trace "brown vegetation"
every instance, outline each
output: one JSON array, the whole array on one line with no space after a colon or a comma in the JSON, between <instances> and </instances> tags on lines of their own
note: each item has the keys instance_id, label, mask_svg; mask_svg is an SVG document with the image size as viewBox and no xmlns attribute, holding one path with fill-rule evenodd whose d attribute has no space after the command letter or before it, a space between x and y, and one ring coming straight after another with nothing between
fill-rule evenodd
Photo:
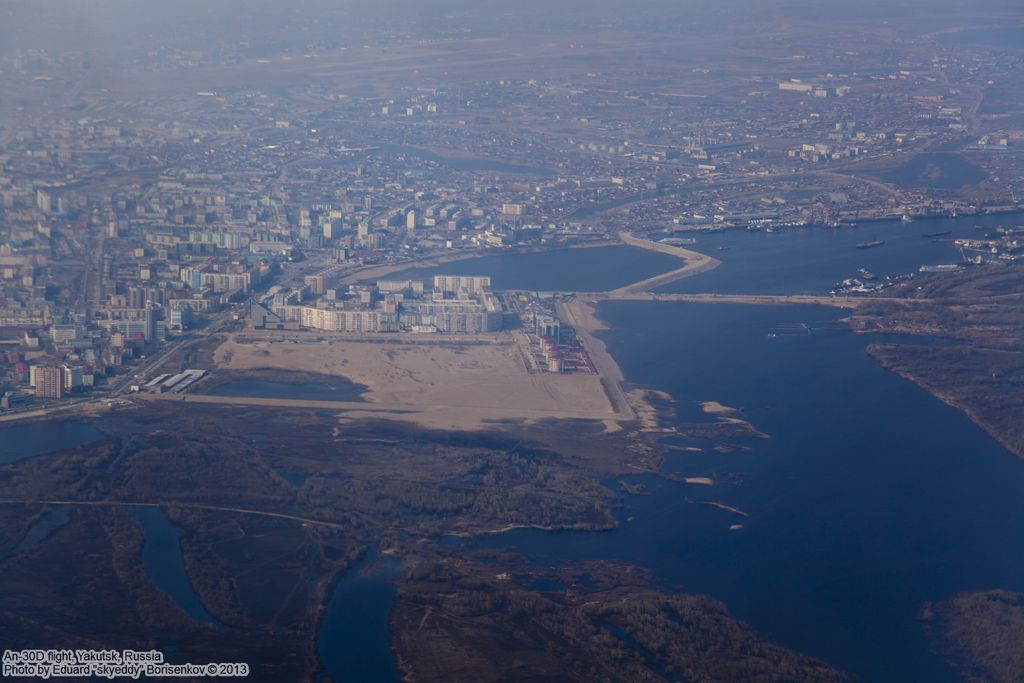
<instances>
[{"instance_id":1,"label":"brown vegetation","mask_svg":"<svg viewBox=\"0 0 1024 683\"><path fill-rule=\"evenodd\" d=\"M592 592L567 591L546 595L521 588L501 574L497 577L465 576L445 562L418 566L401 582L392 620L393 640L406 673L417 681L606 681L651 682L669 680L746 682L751 681L842 681L843 677L821 663L759 640L746 626L732 618L721 604L707 597L670 595L643 589L625 588ZM631 568L620 568L617 583L628 582Z\"/></svg>"},{"instance_id":2,"label":"brown vegetation","mask_svg":"<svg viewBox=\"0 0 1024 683\"><path fill-rule=\"evenodd\" d=\"M927 605L922 615L926 625L939 642L939 649L961 672L969 683L1019 683L1024 675L1024 594L995 590L991 591L962 594L944 602Z\"/></svg>"},{"instance_id":3,"label":"brown vegetation","mask_svg":"<svg viewBox=\"0 0 1024 683\"><path fill-rule=\"evenodd\" d=\"M1018 456L1024 458L1024 265L989 265L956 273L921 277L887 291L900 301L875 300L864 304L850 321L859 330L941 336L953 341L953 346L877 344L869 347L869 352L887 368L916 383L946 402L961 409L973 420Z\"/></svg>"}]
</instances>

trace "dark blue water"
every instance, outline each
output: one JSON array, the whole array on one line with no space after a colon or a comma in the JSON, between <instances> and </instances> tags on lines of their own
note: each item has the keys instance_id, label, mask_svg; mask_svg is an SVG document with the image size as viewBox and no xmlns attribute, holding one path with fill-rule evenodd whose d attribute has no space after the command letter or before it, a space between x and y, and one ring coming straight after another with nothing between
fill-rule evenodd
<instances>
[{"instance_id":1,"label":"dark blue water","mask_svg":"<svg viewBox=\"0 0 1024 683\"><path fill-rule=\"evenodd\" d=\"M697 236L698 243L690 248L715 257L723 262L717 269L672 283L658 291L687 293L710 292L722 293L783 294L796 293L825 294L836 282L849 277L858 277L857 268L866 268L880 277L916 272L920 266L961 262L959 250L952 245L951 240L962 237L979 238L985 233L974 226L992 229L1000 225L1016 225L1024 223L1024 215L1014 215L919 219L911 223L896 221L863 222L855 228L819 228L785 229L770 234L740 230ZM884 239L885 245L867 249L855 249L857 243ZM948 231L953 234L926 239L923 234Z\"/></svg>"},{"instance_id":2,"label":"dark blue water","mask_svg":"<svg viewBox=\"0 0 1024 683\"><path fill-rule=\"evenodd\" d=\"M826 294L836 282L849 277L859 277L858 268L866 268L880 277L917 272L920 266L961 262L960 251L951 244L955 238L979 238L999 225L1024 225L1024 214L918 219L908 224L897 221L862 222L855 228L834 229L817 227L783 229L773 233L739 230L697 235L697 244L689 248L715 257L722 262L716 269L666 285L657 291L685 293ZM541 291L607 291L677 268L680 260L668 255L632 247L616 246L531 253L509 253L415 269L409 269L387 276L391 279L428 278L435 274L491 275L495 289L517 289ZM884 239L885 245L868 249L856 249L858 243ZM948 231L952 234L932 237L922 235Z\"/></svg>"},{"instance_id":3,"label":"dark blue water","mask_svg":"<svg viewBox=\"0 0 1024 683\"><path fill-rule=\"evenodd\" d=\"M33 546L49 537L55 531L67 524L70 519L70 508L66 506L61 506L47 512L34 524L28 530L23 538L8 552L0 555L0 559L17 554Z\"/></svg>"},{"instance_id":4,"label":"dark blue water","mask_svg":"<svg viewBox=\"0 0 1024 683\"><path fill-rule=\"evenodd\" d=\"M607 533L551 533L519 531L477 541L476 545L517 549L547 566L587 559L617 558L652 570L657 582L688 592L712 594L763 635L871 681L951 681L959 678L932 655L916 617L926 601L946 599L962 591L993 588L1024 589L1024 465L975 426L965 416L883 369L863 352L868 340L849 333L825 331L842 313L818 308L613 302L602 305L601 314L614 328L602 336L630 382L670 392L686 420L697 413L697 402L711 400L744 409L743 416L771 438L750 440L751 452L676 454L667 467L686 476L712 476L719 484L708 488L646 477L650 496L627 496L620 530ZM803 322L811 325L812 335L767 338L769 328ZM744 511L749 517L706 505L716 500ZM743 485L727 484L726 474L744 472Z\"/></svg>"},{"instance_id":5,"label":"dark blue water","mask_svg":"<svg viewBox=\"0 0 1024 683\"><path fill-rule=\"evenodd\" d=\"M232 380L215 386L205 393L215 396L272 398L332 401L361 401L365 387L340 378L327 383L303 381L294 383L290 382L253 379L244 379Z\"/></svg>"},{"instance_id":6,"label":"dark blue water","mask_svg":"<svg viewBox=\"0 0 1024 683\"><path fill-rule=\"evenodd\" d=\"M219 625L218 621L205 609L193 588L185 569L180 546L180 530L169 521L162 509L155 507L134 507L131 511L144 536L142 551L142 563L152 581L167 594L195 621L208 624Z\"/></svg>"},{"instance_id":7,"label":"dark blue water","mask_svg":"<svg viewBox=\"0 0 1024 683\"><path fill-rule=\"evenodd\" d=\"M275 467L274 471L289 483L298 488L301 488L307 480L310 475L306 472L298 469L281 466L283 467Z\"/></svg>"},{"instance_id":8,"label":"dark blue water","mask_svg":"<svg viewBox=\"0 0 1024 683\"><path fill-rule=\"evenodd\" d=\"M932 654L917 617L926 601L946 599L962 591L996 588L1024 591L1024 465L958 412L883 369L864 352L871 338L840 331L842 312L825 308L606 302L600 313L613 327L603 335L630 382L673 394L678 423L715 419L701 413L699 402L713 400L743 409L743 416L771 438L742 441L750 449L718 454L706 443L681 437L666 440L704 448L700 453L673 452L664 463L665 472L715 479L716 486L688 485L654 476L636 477L650 494L625 497L618 530L605 533L517 531L468 542L472 546L516 549L546 567L586 560L613 558L650 569L659 585L679 591L714 595L764 636L871 681L954 681L960 678ZM959 255L950 244L936 244L921 233L952 231L944 240L981 235L973 226L1015 225L1024 220L1018 215L865 223L855 229L805 229L766 234L738 231L702 236L696 248L724 261L717 270L672 284L673 291L744 293L822 293L863 266L881 275L914 272L920 265L955 262ZM592 291L617 287L656 273L631 261L644 252L595 249L539 254L511 254L448 265L439 272L493 275L498 288ZM371 593L345 592L374 627L372 641L359 646L381 654L372 658L381 669L359 669L372 679L393 672L384 625L393 599L387 581L378 581ZM805 323L811 335L767 335ZM884 247L857 251L856 242L885 239ZM715 501L739 509L742 514L708 504Z\"/></svg>"},{"instance_id":9,"label":"dark blue water","mask_svg":"<svg viewBox=\"0 0 1024 683\"><path fill-rule=\"evenodd\" d=\"M461 275L490 275L495 290L568 291L604 291L618 288L681 267L681 260L667 254L626 246L611 246L528 253L509 253L444 264L427 268L410 269L389 275L388 279L400 280L429 278L436 274Z\"/></svg>"},{"instance_id":10,"label":"dark blue water","mask_svg":"<svg viewBox=\"0 0 1024 683\"><path fill-rule=\"evenodd\" d=\"M395 592L393 580L401 570L401 565L394 561L380 558L374 551L350 569L338 583L333 592L318 635L318 656L326 671L336 683L364 683L370 681L382 683L398 683L399 675L389 643L388 619Z\"/></svg>"},{"instance_id":11,"label":"dark blue water","mask_svg":"<svg viewBox=\"0 0 1024 683\"><path fill-rule=\"evenodd\" d=\"M381 145L381 149L388 152L426 160L460 171L489 171L497 173L549 177L555 175L555 171L547 168L506 162L488 158L456 156L444 156L425 149L400 145Z\"/></svg>"},{"instance_id":12,"label":"dark blue water","mask_svg":"<svg viewBox=\"0 0 1024 683\"><path fill-rule=\"evenodd\" d=\"M0 429L0 464L12 463L30 457L74 447L102 439L105 435L91 423L71 421L33 421L6 426Z\"/></svg>"}]
</instances>

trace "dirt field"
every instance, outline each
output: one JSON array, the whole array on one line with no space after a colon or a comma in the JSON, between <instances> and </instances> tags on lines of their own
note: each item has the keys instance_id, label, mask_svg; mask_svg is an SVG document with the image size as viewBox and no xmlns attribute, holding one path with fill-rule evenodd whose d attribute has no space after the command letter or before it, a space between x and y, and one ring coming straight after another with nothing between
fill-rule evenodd
<instances>
[{"instance_id":1,"label":"dirt field","mask_svg":"<svg viewBox=\"0 0 1024 683\"><path fill-rule=\"evenodd\" d=\"M410 420L424 427L452 429L476 429L490 420L536 420L545 417L568 419L615 420L625 417L616 415L598 376L527 374L519 346L511 335L501 335L493 343L472 344L443 341L393 343L374 341L333 340L322 344L296 344L283 341L259 341L241 344L231 337L216 350L215 361L219 367L230 370L248 370L262 368L289 369L343 377L368 387L366 401L396 410L395 418Z\"/></svg>"}]
</instances>

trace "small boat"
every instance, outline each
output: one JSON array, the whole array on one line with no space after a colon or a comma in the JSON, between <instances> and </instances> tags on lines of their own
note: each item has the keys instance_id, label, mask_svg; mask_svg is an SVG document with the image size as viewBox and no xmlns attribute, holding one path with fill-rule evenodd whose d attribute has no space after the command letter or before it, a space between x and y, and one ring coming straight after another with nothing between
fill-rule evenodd
<instances>
[{"instance_id":1,"label":"small boat","mask_svg":"<svg viewBox=\"0 0 1024 683\"><path fill-rule=\"evenodd\" d=\"M923 233L921 237L928 238L932 238L936 237L945 236L952 234L952 231L941 231L937 232L933 232Z\"/></svg>"},{"instance_id":2,"label":"small boat","mask_svg":"<svg viewBox=\"0 0 1024 683\"><path fill-rule=\"evenodd\" d=\"M872 240L874 241L862 242L855 245L857 249L866 249L875 247L880 246L885 244L885 240Z\"/></svg>"},{"instance_id":3,"label":"small boat","mask_svg":"<svg viewBox=\"0 0 1024 683\"><path fill-rule=\"evenodd\" d=\"M914 221L914 220L911 216L907 214L903 214L901 218L901 222L906 223L910 223Z\"/></svg>"}]
</instances>

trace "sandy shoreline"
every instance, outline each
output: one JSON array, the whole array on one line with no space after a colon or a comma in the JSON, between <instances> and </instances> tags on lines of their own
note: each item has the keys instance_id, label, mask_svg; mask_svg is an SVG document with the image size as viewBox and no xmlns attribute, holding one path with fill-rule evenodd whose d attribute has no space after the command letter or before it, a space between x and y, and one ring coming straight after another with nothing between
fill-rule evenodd
<instances>
[{"instance_id":1,"label":"sandy shoreline","mask_svg":"<svg viewBox=\"0 0 1024 683\"><path fill-rule=\"evenodd\" d=\"M736 408L724 405L716 401L706 401L701 403L702 411L708 414L719 415L732 415L740 411Z\"/></svg>"},{"instance_id":2,"label":"sandy shoreline","mask_svg":"<svg viewBox=\"0 0 1024 683\"><path fill-rule=\"evenodd\" d=\"M629 285L611 291L610 294L633 294L647 291L682 278L688 277L715 269L721 264L719 260L702 253L637 237L625 232L620 232L619 237L625 244L674 256L683 260L685 265L672 271L651 277Z\"/></svg>"},{"instance_id":3,"label":"sandy shoreline","mask_svg":"<svg viewBox=\"0 0 1024 683\"><path fill-rule=\"evenodd\" d=\"M389 417L413 422L422 427L459 430L481 429L494 422L511 421L531 422L547 418L602 421L608 431L621 430L623 423L635 422L644 431L660 430L658 412L643 389L626 392L622 370L595 333L607 328L593 307L603 296L597 293L591 301L580 298L558 304L558 315L574 327L594 363L599 375L564 375L530 374L523 362L525 339L516 331L487 336L482 343L467 344L441 338L403 337L353 339L335 338L314 345L289 343L288 335L258 337L243 333L229 336L213 355L216 366L228 370L281 369L337 376L367 387L364 405L348 405L343 402L288 401L266 398L196 397L187 400L209 402L337 408L350 420L387 412ZM609 293L631 294L716 267L720 261L699 253L620 233L620 239L627 245L674 255L684 261L684 266ZM419 268L483 256L479 250L436 257L419 263L369 267L348 274L346 282L379 278L413 267ZM597 244L577 247L608 246Z\"/></svg>"},{"instance_id":4,"label":"sandy shoreline","mask_svg":"<svg viewBox=\"0 0 1024 683\"><path fill-rule=\"evenodd\" d=\"M721 262L701 253L648 240L623 232L618 235L622 244L675 256L684 262L681 267L609 292L587 293L558 305L559 315L576 329L600 375L564 375L530 374L523 363L524 335L515 331L479 337L454 339L434 336L338 337L316 344L305 342L299 332L257 334L249 331L230 336L214 352L214 365L225 370L242 371L265 369L313 373L342 378L367 387L366 404L346 405L339 401L309 402L309 407L333 407L343 411L348 419L384 412L427 428L473 430L501 421L534 422L545 418L600 421L611 432L633 422L645 432L663 429L648 390L623 388L625 379L620 367L596 333L609 328L596 312L596 304L609 299L648 300L656 296L644 293L650 288L713 269ZM344 283L379 279L403 270L433 266L492 255L546 251L540 247L513 251L477 249L444 254L417 262L363 267L345 275ZM196 401L243 404L242 398L206 397ZM606 241L563 247L567 249L613 246ZM258 404L272 405L276 399L263 397ZM16 420L32 414L3 417ZM286 404L299 408L301 400Z\"/></svg>"}]
</instances>

